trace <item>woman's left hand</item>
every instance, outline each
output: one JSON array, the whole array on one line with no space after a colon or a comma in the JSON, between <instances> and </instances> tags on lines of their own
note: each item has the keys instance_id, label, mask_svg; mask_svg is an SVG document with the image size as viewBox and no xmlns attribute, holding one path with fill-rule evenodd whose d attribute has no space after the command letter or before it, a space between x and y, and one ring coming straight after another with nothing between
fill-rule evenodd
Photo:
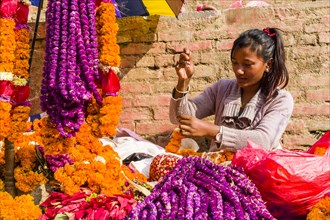
<instances>
[{"instance_id":1,"label":"woman's left hand","mask_svg":"<svg viewBox=\"0 0 330 220\"><path fill-rule=\"evenodd\" d=\"M217 132L217 126L211 123L197 118L189 115L181 115L177 117L178 123L179 121L179 126L181 134L187 137L211 137L213 138ZM215 133L215 134L212 133L216 132Z\"/></svg>"}]
</instances>

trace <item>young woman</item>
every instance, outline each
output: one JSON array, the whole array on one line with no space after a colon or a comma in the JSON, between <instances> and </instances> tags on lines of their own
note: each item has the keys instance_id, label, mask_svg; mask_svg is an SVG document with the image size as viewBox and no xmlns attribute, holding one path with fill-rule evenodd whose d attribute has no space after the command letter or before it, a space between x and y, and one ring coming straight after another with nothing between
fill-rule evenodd
<instances>
[{"instance_id":1,"label":"young woman","mask_svg":"<svg viewBox=\"0 0 330 220\"><path fill-rule=\"evenodd\" d=\"M293 99L290 93L284 89L288 83L288 72L285 63L285 56L282 38L279 31L275 28L267 28L263 30L253 29L243 32L234 42L231 52L231 60L236 79L221 79L206 89L198 96L192 99L188 99L187 95L190 89L189 84L194 72L191 53L187 48L182 53L176 66L176 72L178 76L178 83L173 91L170 103L170 119L172 123L178 124L183 135L187 137L208 137L213 139L210 151L222 149L236 150L245 147L250 140L266 149L274 150L280 148L280 139L286 128L293 111ZM215 114L214 124L201 119Z\"/></svg>"}]
</instances>

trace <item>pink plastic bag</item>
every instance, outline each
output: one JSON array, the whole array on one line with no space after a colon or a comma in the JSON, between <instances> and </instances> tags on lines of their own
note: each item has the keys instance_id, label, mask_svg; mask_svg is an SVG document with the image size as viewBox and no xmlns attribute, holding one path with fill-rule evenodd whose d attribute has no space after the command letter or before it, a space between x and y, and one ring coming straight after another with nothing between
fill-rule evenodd
<instances>
[{"instance_id":1,"label":"pink plastic bag","mask_svg":"<svg viewBox=\"0 0 330 220\"><path fill-rule=\"evenodd\" d=\"M320 200L325 195L330 192L330 147L324 157L302 152L295 152L287 150L268 151L249 141L247 147L237 151L232 161L232 165L243 168L246 173L259 190L269 210L274 217L280 219L288 219L300 216L306 216L310 208Z\"/></svg>"},{"instance_id":2,"label":"pink plastic bag","mask_svg":"<svg viewBox=\"0 0 330 220\"><path fill-rule=\"evenodd\" d=\"M330 148L330 131L327 131L320 139L311 146L307 152L308 153L314 154L315 149L318 147L318 148L322 148L326 149Z\"/></svg>"}]
</instances>

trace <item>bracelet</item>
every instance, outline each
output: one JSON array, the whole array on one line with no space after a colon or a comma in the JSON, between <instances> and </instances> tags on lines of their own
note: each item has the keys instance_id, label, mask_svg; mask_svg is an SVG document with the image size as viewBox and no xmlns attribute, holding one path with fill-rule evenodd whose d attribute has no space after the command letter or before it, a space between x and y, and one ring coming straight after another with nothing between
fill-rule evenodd
<instances>
[{"instance_id":1,"label":"bracelet","mask_svg":"<svg viewBox=\"0 0 330 220\"><path fill-rule=\"evenodd\" d=\"M217 147L218 149L221 148L222 144L223 140L222 142L223 138L223 126L220 126L219 133L217 134L218 138L217 137L215 138L219 140L219 142L216 142Z\"/></svg>"},{"instance_id":2,"label":"bracelet","mask_svg":"<svg viewBox=\"0 0 330 220\"><path fill-rule=\"evenodd\" d=\"M189 85L187 91L180 91L176 88L178 87L176 85L175 90L176 92L182 94L186 94L190 92L190 87Z\"/></svg>"}]
</instances>

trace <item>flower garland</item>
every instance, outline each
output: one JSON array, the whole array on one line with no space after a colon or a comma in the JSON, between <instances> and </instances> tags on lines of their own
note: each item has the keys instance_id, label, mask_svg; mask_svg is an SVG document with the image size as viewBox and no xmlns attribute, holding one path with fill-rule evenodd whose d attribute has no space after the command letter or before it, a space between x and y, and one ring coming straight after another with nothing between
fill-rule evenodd
<instances>
[{"instance_id":1,"label":"flower garland","mask_svg":"<svg viewBox=\"0 0 330 220\"><path fill-rule=\"evenodd\" d=\"M325 195L319 202L315 204L307 215L307 220L315 220L328 219L330 216L330 195Z\"/></svg>"},{"instance_id":2,"label":"flower garland","mask_svg":"<svg viewBox=\"0 0 330 220\"><path fill-rule=\"evenodd\" d=\"M93 95L97 102L101 104L102 99L97 89L95 81L99 81L100 77L98 71L98 52L96 28L95 15L95 1L79 0L62 0L64 1L48 0L47 15L46 46L46 50L41 93L41 107L43 111L47 112L52 123L54 123L59 131L60 135L70 138L79 130L84 121L86 105Z\"/></svg>"},{"instance_id":3,"label":"flower garland","mask_svg":"<svg viewBox=\"0 0 330 220\"><path fill-rule=\"evenodd\" d=\"M8 136L8 140L12 141L10 142L15 142L15 140L20 138L23 134L23 132L25 132L29 129L31 128L32 123L30 122L28 122L30 111L30 107L21 105L22 106L18 106L12 109L11 114L11 130L9 135Z\"/></svg>"},{"instance_id":4,"label":"flower garland","mask_svg":"<svg viewBox=\"0 0 330 220\"><path fill-rule=\"evenodd\" d=\"M35 145L30 142L22 142L24 143L20 143L20 147L17 150L16 155L16 159L18 163L14 170L14 177L16 181L15 186L20 190L23 192L30 192L36 188L38 186L47 182L49 180L40 172L38 172L38 167L37 160L35 156Z\"/></svg>"},{"instance_id":5,"label":"flower garland","mask_svg":"<svg viewBox=\"0 0 330 220\"><path fill-rule=\"evenodd\" d=\"M6 220L19 219L38 219L41 214L42 214L41 210L38 205L34 205L34 198L30 195L23 195L15 197L15 200L9 193L5 192L0 192L0 199L1 197L0 204L0 219Z\"/></svg>"},{"instance_id":6,"label":"flower garland","mask_svg":"<svg viewBox=\"0 0 330 220\"><path fill-rule=\"evenodd\" d=\"M16 77L17 78L13 80L16 82L16 85L26 85L29 77L29 61L28 63L30 56L29 52L30 46L29 47L30 35L30 31L28 26L26 25L20 25L15 28L16 49L14 55L15 53L14 67L13 72Z\"/></svg>"},{"instance_id":7,"label":"flower garland","mask_svg":"<svg viewBox=\"0 0 330 220\"><path fill-rule=\"evenodd\" d=\"M235 154L234 152L226 150L222 150L215 152L197 152L193 149L181 149L180 151L181 143L181 142L184 137L180 132L180 128L175 128L172 133L171 138L169 142L165 147L165 151L168 152L184 156L197 156L202 157L211 161L216 164L218 164L222 163L226 161L231 161L233 158Z\"/></svg>"},{"instance_id":8,"label":"flower garland","mask_svg":"<svg viewBox=\"0 0 330 220\"><path fill-rule=\"evenodd\" d=\"M185 157L179 160L175 168L162 179L154 188L151 194L145 198L143 202L139 203L126 218L127 220L148 219L244 219L275 219L269 212L261 197L260 193L257 188L242 171L234 167L217 165L205 159L198 157Z\"/></svg>"},{"instance_id":9,"label":"flower garland","mask_svg":"<svg viewBox=\"0 0 330 220\"><path fill-rule=\"evenodd\" d=\"M102 89L103 97L102 106L98 106L93 109L100 110L93 113L90 113L87 117L87 122L92 128L93 134L99 137L106 135L112 137L116 135L116 128L119 122L119 116L122 110L122 97L117 93L120 88L119 81L117 75L119 72L120 59L119 52L119 46L116 42L116 37L118 29L118 24L116 23L115 10L114 4L110 2L102 2L96 11L96 24L98 40L99 59L100 61L99 66L99 70L102 74ZM92 100L92 105L96 105L94 103Z\"/></svg>"},{"instance_id":10,"label":"flower garland","mask_svg":"<svg viewBox=\"0 0 330 220\"><path fill-rule=\"evenodd\" d=\"M10 116L11 105L9 102L13 91L12 85L14 66L15 55L14 54L16 46L14 29L15 27L15 20L8 18L0 18L0 79L0 127L2 128L0 131L0 138L7 137L10 131L10 125L11 121Z\"/></svg>"}]
</instances>

